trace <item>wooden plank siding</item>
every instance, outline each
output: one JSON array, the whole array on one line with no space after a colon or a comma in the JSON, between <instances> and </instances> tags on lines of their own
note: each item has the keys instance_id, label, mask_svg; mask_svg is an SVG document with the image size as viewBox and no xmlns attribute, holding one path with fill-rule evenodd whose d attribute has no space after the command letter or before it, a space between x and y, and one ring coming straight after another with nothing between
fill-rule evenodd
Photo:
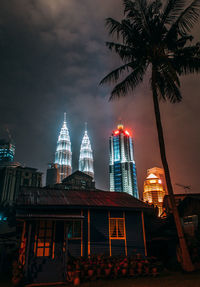
<instances>
[{"instance_id":1,"label":"wooden plank siding","mask_svg":"<svg viewBox=\"0 0 200 287\"><path fill-rule=\"evenodd\" d=\"M81 235L79 239L69 239L66 241L68 245L68 255L75 257L91 255L110 255L114 256L123 255L130 255L134 252L145 254L143 230L141 210L128 211L121 210L85 208L81 210L75 209L77 210L72 213L84 215L81 225ZM26 236L27 240L26 253L26 259L25 266L27 266L27 270L26 274L29 282L36 283L61 282L65 280L65 273L66 269L65 260L65 225L64 220L55 221L55 231L53 235L53 252L52 256L46 257L37 257L36 254L35 240L36 236L37 228L36 228L38 220L32 220L28 219L26 223ZM125 224L124 229L125 238L110 239L109 234L109 217L113 219L124 219Z\"/></svg>"},{"instance_id":2,"label":"wooden plank siding","mask_svg":"<svg viewBox=\"0 0 200 287\"><path fill-rule=\"evenodd\" d=\"M104 210L91 210L90 213L90 226L91 230L90 231L91 239L90 243L91 251L91 255L95 255L102 254L109 255L109 225L108 212Z\"/></svg>"},{"instance_id":3,"label":"wooden plank siding","mask_svg":"<svg viewBox=\"0 0 200 287\"><path fill-rule=\"evenodd\" d=\"M141 213L139 210L138 212L136 211L134 212L126 211L125 214L126 233L127 245L127 254L130 255L134 252L140 253L144 255L145 255L144 243L143 236L142 222Z\"/></svg>"}]
</instances>

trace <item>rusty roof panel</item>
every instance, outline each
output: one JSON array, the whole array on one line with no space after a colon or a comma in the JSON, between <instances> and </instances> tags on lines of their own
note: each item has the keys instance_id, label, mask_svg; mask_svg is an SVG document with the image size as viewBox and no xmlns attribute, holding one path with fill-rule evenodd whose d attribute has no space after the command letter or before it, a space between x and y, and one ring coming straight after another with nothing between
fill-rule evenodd
<instances>
[{"instance_id":1,"label":"rusty roof panel","mask_svg":"<svg viewBox=\"0 0 200 287\"><path fill-rule=\"evenodd\" d=\"M126 193L120 192L112 192L97 190L92 191L80 190L67 190L39 188L38 189L34 188L24 188L19 195L17 202L18 205L32 205L43 206L47 205L54 206L62 206L64 205L69 206L73 206L112 207L140 208L150 208L150 206L142 201L137 199L130 195Z\"/></svg>"}]
</instances>

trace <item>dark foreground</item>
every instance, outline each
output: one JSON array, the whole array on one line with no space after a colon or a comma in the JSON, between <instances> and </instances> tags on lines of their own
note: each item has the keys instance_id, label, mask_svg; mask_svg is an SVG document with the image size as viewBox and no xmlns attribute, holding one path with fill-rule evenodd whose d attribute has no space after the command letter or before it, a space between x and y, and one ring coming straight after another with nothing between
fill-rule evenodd
<instances>
[{"instance_id":1,"label":"dark foreground","mask_svg":"<svg viewBox=\"0 0 200 287\"><path fill-rule=\"evenodd\" d=\"M100 280L92 282L86 282L81 284L82 287L200 287L200 271L192 274L184 274L180 272L169 272L165 271L160 275L156 278L148 277L143 277L127 279L105 280ZM12 283L7 280L3 280L3 282L0 278L0 286L3 287L12 287ZM74 286L71 284L68 284L64 285L51 285L51 287L56 286Z\"/></svg>"}]
</instances>

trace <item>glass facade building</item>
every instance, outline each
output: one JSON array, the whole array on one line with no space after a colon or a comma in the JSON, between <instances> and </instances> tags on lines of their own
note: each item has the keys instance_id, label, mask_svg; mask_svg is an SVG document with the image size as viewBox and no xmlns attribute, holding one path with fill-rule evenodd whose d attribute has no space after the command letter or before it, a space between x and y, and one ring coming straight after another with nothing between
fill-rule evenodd
<instances>
[{"instance_id":1,"label":"glass facade building","mask_svg":"<svg viewBox=\"0 0 200 287\"><path fill-rule=\"evenodd\" d=\"M67 126L66 119L66 113L64 113L64 121L58 138L56 151L55 156L55 162L53 163L57 164L60 176L60 182L66 177L70 175L72 172L72 160L71 143L69 133Z\"/></svg>"},{"instance_id":2,"label":"glass facade building","mask_svg":"<svg viewBox=\"0 0 200 287\"><path fill-rule=\"evenodd\" d=\"M125 192L139 199L137 180L136 169L133 152L133 144L132 139L128 131L124 129L123 125L118 125L118 129L113 132L109 142L110 160L109 166L110 180L110 191Z\"/></svg>"},{"instance_id":3,"label":"glass facade building","mask_svg":"<svg viewBox=\"0 0 200 287\"><path fill-rule=\"evenodd\" d=\"M4 140L0 140L0 162L13 162L15 153L15 146L11 143Z\"/></svg>"},{"instance_id":4,"label":"glass facade building","mask_svg":"<svg viewBox=\"0 0 200 287\"><path fill-rule=\"evenodd\" d=\"M79 165L79 171L81 171L89 175L94 178L93 158L93 154L92 152L90 140L87 133L87 129L85 129L85 132L82 141L80 150Z\"/></svg>"}]
</instances>

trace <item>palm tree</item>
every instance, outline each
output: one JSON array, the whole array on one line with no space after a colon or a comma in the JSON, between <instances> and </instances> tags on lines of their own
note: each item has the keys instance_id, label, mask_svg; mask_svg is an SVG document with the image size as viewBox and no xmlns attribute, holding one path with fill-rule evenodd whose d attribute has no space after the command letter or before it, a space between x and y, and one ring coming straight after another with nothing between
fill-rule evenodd
<instances>
[{"instance_id":1,"label":"palm tree","mask_svg":"<svg viewBox=\"0 0 200 287\"><path fill-rule=\"evenodd\" d=\"M168 100L172 103L180 102L182 98L180 90L180 81L179 76L200 72L200 53L199 44L192 45L192 41L193 37L189 34L193 26L197 22L200 12L200 0L193 0L188 7L185 0L156 0L152 1L144 0L123 0L124 8L124 18L120 21L110 18L106 19L106 25L111 36L115 36L116 42L107 42L106 44L110 50L115 52L120 58L123 64L107 75L100 83L117 83L111 93L110 100L124 96L142 82L147 71L151 73L150 83L153 99L154 108L160 151L161 158L165 174L169 196L171 203L179 241L182 260L182 268L186 271L193 271L193 265L190 258L177 208L175 202L168 164L166 156L164 138L159 106L159 99Z\"/></svg>"}]
</instances>

